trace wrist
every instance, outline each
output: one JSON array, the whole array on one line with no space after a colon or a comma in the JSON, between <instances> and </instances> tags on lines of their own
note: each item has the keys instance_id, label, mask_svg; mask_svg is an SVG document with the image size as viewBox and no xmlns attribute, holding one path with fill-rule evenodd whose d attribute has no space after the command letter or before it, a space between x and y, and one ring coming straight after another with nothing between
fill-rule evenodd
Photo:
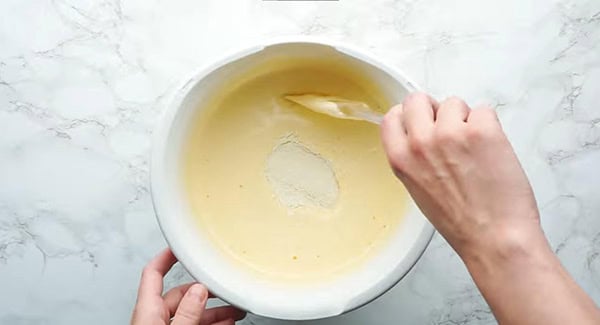
<instances>
[{"instance_id":1,"label":"wrist","mask_svg":"<svg viewBox=\"0 0 600 325\"><path fill-rule=\"evenodd\" d=\"M495 235L487 241L460 253L477 286L490 306L499 324L563 324L567 323L586 324L596 324L598 320L592 317L600 317L595 305L576 284L565 270L549 245L540 227L528 230L524 227L495 229Z\"/></svg>"},{"instance_id":2,"label":"wrist","mask_svg":"<svg viewBox=\"0 0 600 325\"><path fill-rule=\"evenodd\" d=\"M501 227L497 227L489 234L483 234L457 251L459 255L470 270L474 268L480 269L499 268L499 267L518 266L524 263L539 262L547 261L549 259L554 259L554 255L538 223L533 225L508 225Z\"/></svg>"}]
</instances>

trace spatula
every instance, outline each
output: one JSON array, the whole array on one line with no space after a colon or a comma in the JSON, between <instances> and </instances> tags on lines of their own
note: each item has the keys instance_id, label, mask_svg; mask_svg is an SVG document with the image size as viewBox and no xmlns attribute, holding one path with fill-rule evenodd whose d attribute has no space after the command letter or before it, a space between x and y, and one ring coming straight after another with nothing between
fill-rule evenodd
<instances>
[{"instance_id":1,"label":"spatula","mask_svg":"<svg viewBox=\"0 0 600 325\"><path fill-rule=\"evenodd\" d=\"M303 94L301 95L286 95L284 98L311 110L323 114L342 119L358 120L365 121L380 125L383 119L383 115L375 111L367 104L363 102L351 100L335 96L312 94Z\"/></svg>"}]
</instances>

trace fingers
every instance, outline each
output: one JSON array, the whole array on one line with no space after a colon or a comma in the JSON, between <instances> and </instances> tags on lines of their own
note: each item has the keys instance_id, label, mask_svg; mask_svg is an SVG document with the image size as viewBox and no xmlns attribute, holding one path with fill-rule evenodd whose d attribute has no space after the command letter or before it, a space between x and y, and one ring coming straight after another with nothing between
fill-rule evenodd
<instances>
[{"instance_id":1,"label":"fingers","mask_svg":"<svg viewBox=\"0 0 600 325\"><path fill-rule=\"evenodd\" d=\"M201 324L212 324L224 321L230 320L237 321L243 319L246 315L246 313L232 306L220 306L222 307L217 307L206 310L202 316Z\"/></svg>"},{"instance_id":2,"label":"fingers","mask_svg":"<svg viewBox=\"0 0 600 325\"><path fill-rule=\"evenodd\" d=\"M475 109L470 112L467 122L471 135L480 135L478 136L503 133L501 124L496 113L494 109L488 106L483 106Z\"/></svg>"},{"instance_id":3,"label":"fingers","mask_svg":"<svg viewBox=\"0 0 600 325\"><path fill-rule=\"evenodd\" d=\"M436 125L449 125L456 124L461 122L465 123L471 110L468 106L463 100L456 97L451 97L441 102L437 112L436 119Z\"/></svg>"},{"instance_id":4,"label":"fingers","mask_svg":"<svg viewBox=\"0 0 600 325\"><path fill-rule=\"evenodd\" d=\"M413 93L406 97L403 103L404 110L403 113L404 119L403 119L406 130L409 137L419 136L424 132L426 132L433 127L435 118L435 111L438 105L432 98L425 94L421 93Z\"/></svg>"},{"instance_id":5,"label":"fingers","mask_svg":"<svg viewBox=\"0 0 600 325\"><path fill-rule=\"evenodd\" d=\"M397 105L390 109L383 119L381 126L381 135L384 148L385 151L391 166L396 170L399 168L402 163L402 159L406 145L407 140L407 136L403 121L403 105Z\"/></svg>"},{"instance_id":6,"label":"fingers","mask_svg":"<svg viewBox=\"0 0 600 325\"><path fill-rule=\"evenodd\" d=\"M171 289L166 293L163 296L164 301L169 311L169 315L172 316L174 315L176 311L178 306L185 294L188 290L194 283L186 283L188 284L181 285Z\"/></svg>"},{"instance_id":7,"label":"fingers","mask_svg":"<svg viewBox=\"0 0 600 325\"><path fill-rule=\"evenodd\" d=\"M420 142L424 137L429 136L429 132L433 128L435 116L435 111L439 104L429 96L422 93L413 93L406 97L402 105L395 106L386 115L382 123L382 140L389 162L397 176L401 177L403 172L406 167L404 158L409 146L409 142Z\"/></svg>"},{"instance_id":8,"label":"fingers","mask_svg":"<svg viewBox=\"0 0 600 325\"><path fill-rule=\"evenodd\" d=\"M403 144L406 140L406 129L404 128L403 117L403 105L396 105L390 109L384 117L381 126L381 134L384 147L387 152L391 152L395 148Z\"/></svg>"},{"instance_id":9,"label":"fingers","mask_svg":"<svg viewBox=\"0 0 600 325\"><path fill-rule=\"evenodd\" d=\"M217 323L211 324L214 325L234 325L235 323L236 322L232 319L226 319L228 320L224 320Z\"/></svg>"},{"instance_id":10,"label":"fingers","mask_svg":"<svg viewBox=\"0 0 600 325\"><path fill-rule=\"evenodd\" d=\"M454 97L450 97L439 104L428 95L421 93L413 93L406 97L402 105L394 106L385 116L381 126L381 134L384 148L391 165L398 176L402 176L404 170L410 168L406 156L412 154L424 155L428 143L439 140L443 142L454 141L463 134L459 129L474 131L478 134L496 130L500 125L494 110L489 108L481 108L473 110L461 99Z\"/></svg>"},{"instance_id":11,"label":"fingers","mask_svg":"<svg viewBox=\"0 0 600 325\"><path fill-rule=\"evenodd\" d=\"M163 300L164 298L165 303L169 310L169 315L172 316L174 315L181 301L185 294L191 286L198 282L192 282L175 287L171 289L163 295ZM208 295L209 299L214 297L209 291Z\"/></svg>"},{"instance_id":12,"label":"fingers","mask_svg":"<svg viewBox=\"0 0 600 325\"><path fill-rule=\"evenodd\" d=\"M163 277L177 261L177 260L169 248L164 250L150 261L143 270L138 291L138 302L153 296L159 296L162 294L163 286Z\"/></svg>"},{"instance_id":13,"label":"fingers","mask_svg":"<svg viewBox=\"0 0 600 325\"><path fill-rule=\"evenodd\" d=\"M183 297L173 317L172 325L197 325L201 322L203 314L204 314L208 297L208 290L201 284L196 283L189 287L189 288Z\"/></svg>"},{"instance_id":14,"label":"fingers","mask_svg":"<svg viewBox=\"0 0 600 325\"><path fill-rule=\"evenodd\" d=\"M486 125L500 125L498 117L495 111L492 107L488 106L479 106L471 111L466 122L475 124L482 123Z\"/></svg>"}]
</instances>

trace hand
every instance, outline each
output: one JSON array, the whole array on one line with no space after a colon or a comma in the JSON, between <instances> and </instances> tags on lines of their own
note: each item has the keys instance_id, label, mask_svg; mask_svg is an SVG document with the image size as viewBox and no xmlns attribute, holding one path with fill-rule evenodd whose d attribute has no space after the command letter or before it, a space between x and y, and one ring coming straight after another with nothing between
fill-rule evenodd
<instances>
[{"instance_id":1,"label":"hand","mask_svg":"<svg viewBox=\"0 0 600 325\"><path fill-rule=\"evenodd\" d=\"M206 304L210 295L208 291L202 284L196 283L185 284L172 289L163 295L163 277L177 261L170 249L166 249L155 257L147 264L142 273L138 294L137 302L132 317L131 324L138 325L170 324L175 325L233 325L236 321L244 318L246 313L230 306L226 306L206 309Z\"/></svg>"},{"instance_id":2,"label":"hand","mask_svg":"<svg viewBox=\"0 0 600 325\"><path fill-rule=\"evenodd\" d=\"M489 108L471 110L461 99L451 98L439 104L426 95L412 94L406 98L403 104L390 110L382 122L382 135L385 149L392 167L424 214L460 255L500 324L600 324L600 312L591 300L566 272L546 241L539 223L539 214L530 185L502 129L494 111Z\"/></svg>"},{"instance_id":3,"label":"hand","mask_svg":"<svg viewBox=\"0 0 600 325\"><path fill-rule=\"evenodd\" d=\"M386 115L382 124L382 138L389 161L398 178L402 181L421 210L437 229L463 258L483 252L482 248L501 243L508 243L536 238L545 241L539 222L539 214L530 184L511 146L504 133L494 110L489 108L471 110L464 101L452 97L439 104L426 95L416 93L408 96L401 105L392 108Z\"/></svg>"}]
</instances>

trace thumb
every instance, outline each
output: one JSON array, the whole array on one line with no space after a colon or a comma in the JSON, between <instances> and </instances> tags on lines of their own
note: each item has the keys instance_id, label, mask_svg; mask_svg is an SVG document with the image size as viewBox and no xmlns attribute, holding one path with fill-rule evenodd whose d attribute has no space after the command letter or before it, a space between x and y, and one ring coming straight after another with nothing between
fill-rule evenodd
<instances>
[{"instance_id":1,"label":"thumb","mask_svg":"<svg viewBox=\"0 0 600 325\"><path fill-rule=\"evenodd\" d=\"M202 284L193 284L188 290L183 297L177 309L173 318L172 325L196 325L200 324L201 318L205 310L208 297L208 291Z\"/></svg>"}]
</instances>

